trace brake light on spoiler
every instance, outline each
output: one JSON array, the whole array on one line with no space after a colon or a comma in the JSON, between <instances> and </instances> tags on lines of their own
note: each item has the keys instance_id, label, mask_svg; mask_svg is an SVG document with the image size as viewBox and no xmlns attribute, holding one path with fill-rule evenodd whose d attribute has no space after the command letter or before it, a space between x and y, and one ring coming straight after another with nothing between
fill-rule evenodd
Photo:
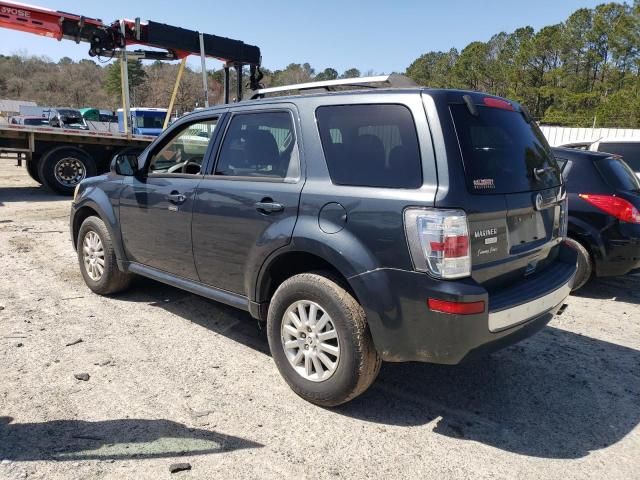
<instances>
[{"instance_id":1,"label":"brake light on spoiler","mask_svg":"<svg viewBox=\"0 0 640 480\"><path fill-rule=\"evenodd\" d=\"M622 221L630 223L640 224L640 213L636 207L628 201L622 198L612 195L588 194L579 194L579 197L586 201L597 208L614 217Z\"/></svg>"},{"instance_id":2,"label":"brake light on spoiler","mask_svg":"<svg viewBox=\"0 0 640 480\"><path fill-rule=\"evenodd\" d=\"M488 107L495 108L512 111L516 111L515 110L514 106L508 101L496 98L488 97L484 97L483 100L484 105Z\"/></svg>"}]
</instances>

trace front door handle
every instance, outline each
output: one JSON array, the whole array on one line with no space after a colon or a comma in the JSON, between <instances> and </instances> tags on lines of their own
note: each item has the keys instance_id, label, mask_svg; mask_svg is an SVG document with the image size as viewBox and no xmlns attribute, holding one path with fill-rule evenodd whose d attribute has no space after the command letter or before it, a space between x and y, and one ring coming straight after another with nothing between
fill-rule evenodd
<instances>
[{"instance_id":1,"label":"front door handle","mask_svg":"<svg viewBox=\"0 0 640 480\"><path fill-rule=\"evenodd\" d=\"M274 202L270 199L263 199L263 200L254 204L255 208L260 212L266 214L272 213L279 212L284 210L284 205Z\"/></svg>"},{"instance_id":2,"label":"front door handle","mask_svg":"<svg viewBox=\"0 0 640 480\"><path fill-rule=\"evenodd\" d=\"M186 198L186 196L177 192L174 191L167 195L167 200L172 203L176 204L180 204L185 202Z\"/></svg>"}]
</instances>

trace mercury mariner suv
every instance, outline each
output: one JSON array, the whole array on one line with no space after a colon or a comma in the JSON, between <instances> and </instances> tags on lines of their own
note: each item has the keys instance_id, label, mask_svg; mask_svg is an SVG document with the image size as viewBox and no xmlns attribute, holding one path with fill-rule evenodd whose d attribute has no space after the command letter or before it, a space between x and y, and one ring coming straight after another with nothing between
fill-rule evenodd
<instances>
[{"instance_id":1,"label":"mercury mariner suv","mask_svg":"<svg viewBox=\"0 0 640 480\"><path fill-rule=\"evenodd\" d=\"M115 157L108 174L83 180L75 192L69 223L84 282L96 293L106 295L126 290L133 275L148 277L237 308L265 322L271 354L282 376L296 393L308 401L324 406L341 405L365 391L376 378L382 361L453 364L525 338L546 325L564 307L576 270L576 252L564 242L567 231L567 201L561 174L549 146L527 111L515 102L480 93L412 87L305 93L286 97L266 97L204 109L179 119L139 155L127 151Z\"/></svg>"}]
</instances>

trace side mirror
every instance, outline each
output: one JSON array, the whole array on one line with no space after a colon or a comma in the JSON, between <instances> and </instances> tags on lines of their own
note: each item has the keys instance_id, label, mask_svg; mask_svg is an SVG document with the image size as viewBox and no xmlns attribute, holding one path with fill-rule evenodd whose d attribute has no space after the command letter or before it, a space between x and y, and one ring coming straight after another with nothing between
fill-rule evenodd
<instances>
[{"instance_id":1,"label":"side mirror","mask_svg":"<svg viewBox=\"0 0 640 480\"><path fill-rule=\"evenodd\" d=\"M138 152L128 151L117 153L112 159L110 167L111 172L118 175L129 176L134 176L138 171Z\"/></svg>"}]
</instances>

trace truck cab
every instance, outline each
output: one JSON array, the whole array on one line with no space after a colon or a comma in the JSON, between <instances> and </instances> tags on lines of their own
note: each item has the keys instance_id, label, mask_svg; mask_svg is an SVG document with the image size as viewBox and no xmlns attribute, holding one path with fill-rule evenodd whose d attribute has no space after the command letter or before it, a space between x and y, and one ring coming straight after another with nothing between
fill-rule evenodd
<instances>
[{"instance_id":1,"label":"truck cab","mask_svg":"<svg viewBox=\"0 0 640 480\"><path fill-rule=\"evenodd\" d=\"M157 108L150 108L140 107L130 109L131 118L130 123L131 132L135 135L145 135L158 136L162 131L165 118L167 113L167 109ZM125 133L123 109L117 109L118 127L120 132Z\"/></svg>"}]
</instances>

